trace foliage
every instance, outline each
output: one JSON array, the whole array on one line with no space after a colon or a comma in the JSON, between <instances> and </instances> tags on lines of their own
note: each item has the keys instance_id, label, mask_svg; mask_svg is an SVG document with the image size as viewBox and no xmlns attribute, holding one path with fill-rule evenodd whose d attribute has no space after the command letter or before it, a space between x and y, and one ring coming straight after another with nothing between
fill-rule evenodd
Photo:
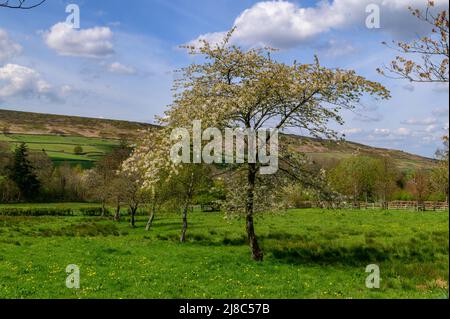
<instances>
[{"instance_id":1,"label":"foliage","mask_svg":"<svg viewBox=\"0 0 450 319\"><path fill-rule=\"evenodd\" d=\"M396 49L403 54L398 56L385 68L391 76L403 79L407 79L412 82L449 82L449 14L448 9L438 13L433 13L434 1L429 1L425 11L409 7L410 12L419 20L429 25L431 35L422 37L410 43L399 41L394 41L393 43ZM385 70L377 69L381 74L385 74Z\"/></svg>"},{"instance_id":2,"label":"foliage","mask_svg":"<svg viewBox=\"0 0 450 319\"><path fill-rule=\"evenodd\" d=\"M74 147L74 151L73 151L75 155L83 155L83 150L82 146L78 145Z\"/></svg>"},{"instance_id":3,"label":"foliage","mask_svg":"<svg viewBox=\"0 0 450 319\"><path fill-rule=\"evenodd\" d=\"M388 192L389 191L385 184L393 184L394 180L392 175L387 173L383 174L382 169L388 169L384 162L376 159L360 155L343 160L339 163L337 167L332 170L330 174L330 179L333 186L338 192L356 201L364 200L367 201L371 201L375 199L377 194L377 190L384 192Z\"/></svg>"},{"instance_id":4,"label":"foliage","mask_svg":"<svg viewBox=\"0 0 450 319\"><path fill-rule=\"evenodd\" d=\"M435 193L436 192L442 194L447 202L449 201L449 137L444 135L443 140L444 148L440 149L436 152L436 156L439 161L439 166L433 169L431 175L431 186Z\"/></svg>"},{"instance_id":5,"label":"foliage","mask_svg":"<svg viewBox=\"0 0 450 319\"><path fill-rule=\"evenodd\" d=\"M234 31L230 31L219 45L213 45L204 40L201 47L187 46L190 54L203 57L202 64L193 64L180 70L181 76L174 84L174 102L159 121L166 127L156 134L152 132L135 151L133 157L142 163L133 168L128 165L128 170L143 169L147 182L147 187L151 187L152 181L158 181L158 172L163 168L176 172L178 168L169 160L170 138L171 129L180 128L191 129L193 120L201 120L204 127L251 129L255 131L268 126L281 130L290 127L300 127L314 136L336 137L336 133L328 127L330 121L344 122L339 113L342 108L352 109L356 106L365 93L384 99L389 98L389 92L379 83L369 81L352 71L337 69L329 69L321 66L317 57L313 64L300 64L295 62L291 65L277 62L272 57L273 49L254 48L246 51L229 43ZM255 195L261 185L272 185L271 189L276 190L272 184L285 178L260 178L268 181L263 183L257 182L260 165L248 163L234 166L240 171L233 176L242 178L237 184L243 185L235 195L245 195L232 198L236 210L245 214L249 240L254 260L262 260L262 253L258 246L253 226L253 216L256 204ZM299 178L295 173L299 161L283 153L279 156L284 165L283 171L287 176ZM269 134L266 143L270 144L273 134Z\"/></svg>"},{"instance_id":6,"label":"foliage","mask_svg":"<svg viewBox=\"0 0 450 319\"><path fill-rule=\"evenodd\" d=\"M40 187L40 183L36 175L33 171L33 167L30 162L28 156L28 150L25 144L23 142L15 149L11 164L7 167L9 178L16 184L20 191L24 199L31 200L35 199L39 194Z\"/></svg>"},{"instance_id":7,"label":"foliage","mask_svg":"<svg viewBox=\"0 0 450 319\"><path fill-rule=\"evenodd\" d=\"M63 209L61 208L53 208L49 207L45 208L24 208L4 207L0 207L0 216L57 216L72 216L74 213L72 209L68 208Z\"/></svg>"}]
</instances>

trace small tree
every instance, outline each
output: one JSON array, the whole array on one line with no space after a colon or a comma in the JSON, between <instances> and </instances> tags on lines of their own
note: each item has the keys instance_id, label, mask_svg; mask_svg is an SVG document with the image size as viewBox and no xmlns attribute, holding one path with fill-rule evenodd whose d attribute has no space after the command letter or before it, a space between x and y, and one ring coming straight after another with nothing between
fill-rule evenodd
<instances>
[{"instance_id":1,"label":"small tree","mask_svg":"<svg viewBox=\"0 0 450 319\"><path fill-rule=\"evenodd\" d=\"M445 198L448 204L449 198L449 139L447 135L443 137L444 148L437 151L436 156L439 161L438 166L432 171L431 176L431 184L434 191L445 195Z\"/></svg>"},{"instance_id":2,"label":"small tree","mask_svg":"<svg viewBox=\"0 0 450 319\"><path fill-rule=\"evenodd\" d=\"M208 166L201 164L193 164L189 165L182 167L178 174L174 175L170 183L171 187L170 196L174 204L174 208L181 210L182 216L182 228L180 238L180 242L183 243L186 241L186 234L188 226L188 213L193 203L194 197L202 190L206 187L211 186L211 181L209 177L210 174Z\"/></svg>"},{"instance_id":3,"label":"small tree","mask_svg":"<svg viewBox=\"0 0 450 319\"><path fill-rule=\"evenodd\" d=\"M93 199L100 201L102 208L102 216L105 216L107 202L113 197L120 202L121 194L120 185L124 185L124 181L119 181L125 177L121 176L118 181L113 182L118 176L118 172L123 162L129 155L131 151L128 147L119 147L109 154L107 155L98 162L95 167L90 173L88 180L88 186L91 190L90 192ZM120 206L119 211L120 213Z\"/></svg>"},{"instance_id":4,"label":"small tree","mask_svg":"<svg viewBox=\"0 0 450 319\"><path fill-rule=\"evenodd\" d=\"M396 180L399 175L398 169L394 162L389 156L383 156L377 160L376 166L377 175L375 181L375 192L378 196L382 203L383 208L387 208L387 201L390 200L396 189Z\"/></svg>"},{"instance_id":5,"label":"small tree","mask_svg":"<svg viewBox=\"0 0 450 319\"><path fill-rule=\"evenodd\" d=\"M75 155L83 155L83 150L82 146L78 145L76 146L75 146L73 151Z\"/></svg>"},{"instance_id":6,"label":"small tree","mask_svg":"<svg viewBox=\"0 0 450 319\"><path fill-rule=\"evenodd\" d=\"M427 198L430 193L430 178L429 174L426 170L422 169L417 169L412 175L411 179L407 182L407 187L413 195L415 199L418 203L419 210L423 209L424 202Z\"/></svg>"},{"instance_id":7,"label":"small tree","mask_svg":"<svg viewBox=\"0 0 450 319\"><path fill-rule=\"evenodd\" d=\"M8 168L9 174L9 178L16 184L20 191L23 197L27 200L31 200L36 198L39 194L40 187L40 183L28 158L28 149L25 143L22 143L15 149L11 165Z\"/></svg>"},{"instance_id":8,"label":"small tree","mask_svg":"<svg viewBox=\"0 0 450 319\"><path fill-rule=\"evenodd\" d=\"M365 156L357 156L342 160L340 164L331 172L331 178L334 188L340 193L344 195L349 196L356 202L363 200L368 201L374 197L377 180L381 173L379 170L380 166L376 159Z\"/></svg>"},{"instance_id":9,"label":"small tree","mask_svg":"<svg viewBox=\"0 0 450 319\"><path fill-rule=\"evenodd\" d=\"M135 217L137 212L139 208L146 205L150 201L151 195L148 189L142 187L143 183L142 176L138 171L133 172L127 171L119 171L119 181L122 183L119 183L121 191L121 196L124 202L127 204L130 217L130 223L133 228L136 224Z\"/></svg>"}]
</instances>

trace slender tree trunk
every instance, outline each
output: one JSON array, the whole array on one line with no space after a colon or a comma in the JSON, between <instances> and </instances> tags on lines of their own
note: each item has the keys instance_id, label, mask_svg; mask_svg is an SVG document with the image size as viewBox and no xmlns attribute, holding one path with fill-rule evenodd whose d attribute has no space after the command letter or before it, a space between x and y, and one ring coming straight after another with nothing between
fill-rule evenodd
<instances>
[{"instance_id":1,"label":"slender tree trunk","mask_svg":"<svg viewBox=\"0 0 450 319\"><path fill-rule=\"evenodd\" d=\"M181 231L180 242L183 243L184 243L186 239L186 233L188 225L187 218L188 207L187 200L183 210L183 216L182 218L183 222L182 233Z\"/></svg>"},{"instance_id":2,"label":"slender tree trunk","mask_svg":"<svg viewBox=\"0 0 450 319\"><path fill-rule=\"evenodd\" d=\"M194 172L192 172L189 184L186 198L185 203L183 210L183 217L182 215L183 225L180 240L181 243L184 243L186 239L186 233L188 225L187 218L188 211L191 200L193 195L194 179Z\"/></svg>"},{"instance_id":3,"label":"slender tree trunk","mask_svg":"<svg viewBox=\"0 0 450 319\"><path fill-rule=\"evenodd\" d=\"M115 221L119 221L120 219L120 208L121 208L120 204L120 200L117 200L116 209L115 215L114 218Z\"/></svg>"},{"instance_id":4,"label":"slender tree trunk","mask_svg":"<svg viewBox=\"0 0 450 319\"><path fill-rule=\"evenodd\" d=\"M249 163L248 166L247 194L246 211L246 228L249 244L251 251L252 259L256 261L263 261L263 253L258 244L257 239L254 228L254 222L253 218L254 208L254 196L256 177L256 165L253 163Z\"/></svg>"},{"instance_id":5,"label":"slender tree trunk","mask_svg":"<svg viewBox=\"0 0 450 319\"><path fill-rule=\"evenodd\" d=\"M131 218L131 226L134 227L135 227L135 216L137 209L138 208L134 206L130 208Z\"/></svg>"},{"instance_id":6,"label":"slender tree trunk","mask_svg":"<svg viewBox=\"0 0 450 319\"><path fill-rule=\"evenodd\" d=\"M102 199L101 215L101 217L104 217L105 216L106 206L105 208L106 204L106 200L104 199Z\"/></svg>"},{"instance_id":7,"label":"slender tree trunk","mask_svg":"<svg viewBox=\"0 0 450 319\"><path fill-rule=\"evenodd\" d=\"M152 204L152 207L150 215L147 223L146 226L145 230L148 231L151 229L155 214L156 206L155 204Z\"/></svg>"}]
</instances>

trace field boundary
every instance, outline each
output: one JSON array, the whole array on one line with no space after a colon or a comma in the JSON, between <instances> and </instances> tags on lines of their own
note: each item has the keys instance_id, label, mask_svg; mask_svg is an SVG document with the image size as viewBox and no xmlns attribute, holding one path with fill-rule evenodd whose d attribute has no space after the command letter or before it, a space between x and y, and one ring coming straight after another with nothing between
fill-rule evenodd
<instances>
[{"instance_id":1,"label":"field boundary","mask_svg":"<svg viewBox=\"0 0 450 319\"><path fill-rule=\"evenodd\" d=\"M445 211L449 209L448 202L432 201L399 201L377 202L344 202L314 201L303 201L296 208L321 208L344 209L364 209L368 210L372 209L397 210L428 211Z\"/></svg>"}]
</instances>

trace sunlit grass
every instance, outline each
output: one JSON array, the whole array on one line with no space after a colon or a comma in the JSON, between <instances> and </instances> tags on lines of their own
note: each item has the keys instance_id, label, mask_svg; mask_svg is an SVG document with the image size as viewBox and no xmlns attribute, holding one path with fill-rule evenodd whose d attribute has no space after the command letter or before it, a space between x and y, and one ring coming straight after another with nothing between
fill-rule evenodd
<instances>
[{"instance_id":1,"label":"sunlit grass","mask_svg":"<svg viewBox=\"0 0 450 319\"><path fill-rule=\"evenodd\" d=\"M187 243L181 245L178 241L182 217L175 214L157 216L151 232L144 231L146 216L138 216L137 228L131 228L126 220L116 224L113 220L91 217L0 217L0 298L444 298L448 296L448 245L449 235L448 212L424 213L385 211L353 211L297 210L282 214L259 217L256 222L256 230L265 253L265 261L261 263L251 262L245 237L244 220L226 221L220 213L194 213L190 216ZM65 269L68 264L77 264L81 271L81 290L71 290L65 287ZM365 288L365 267L369 264L379 264L381 273L381 289Z\"/></svg>"}]
</instances>

